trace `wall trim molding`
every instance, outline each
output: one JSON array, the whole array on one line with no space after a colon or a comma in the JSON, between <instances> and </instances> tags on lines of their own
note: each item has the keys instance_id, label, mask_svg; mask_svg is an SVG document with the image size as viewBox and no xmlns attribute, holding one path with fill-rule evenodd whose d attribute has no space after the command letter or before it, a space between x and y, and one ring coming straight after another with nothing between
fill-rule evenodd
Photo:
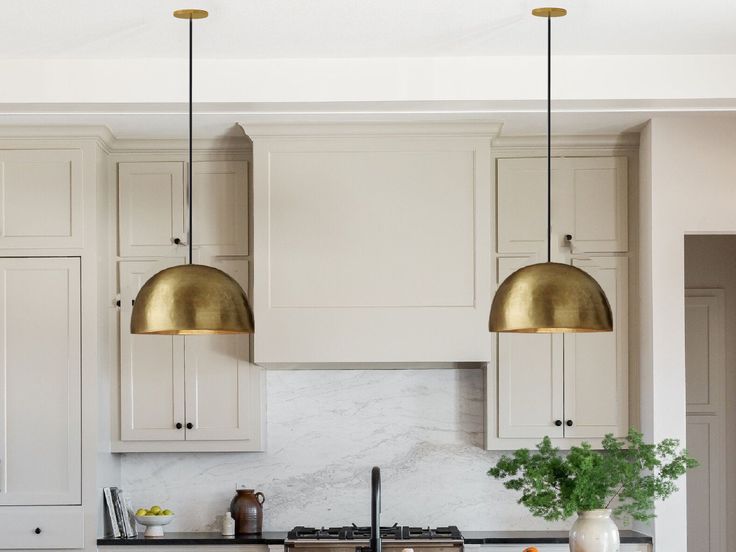
<instances>
[{"instance_id":1,"label":"wall trim molding","mask_svg":"<svg viewBox=\"0 0 736 552\"><path fill-rule=\"evenodd\" d=\"M255 138L265 137L296 138L311 137L368 136L372 137L379 136L432 136L495 137L501 132L502 124L498 123L418 122L380 122L330 121L332 122L300 124L296 123L250 123L242 122L238 123L248 137Z\"/></svg>"}]
</instances>

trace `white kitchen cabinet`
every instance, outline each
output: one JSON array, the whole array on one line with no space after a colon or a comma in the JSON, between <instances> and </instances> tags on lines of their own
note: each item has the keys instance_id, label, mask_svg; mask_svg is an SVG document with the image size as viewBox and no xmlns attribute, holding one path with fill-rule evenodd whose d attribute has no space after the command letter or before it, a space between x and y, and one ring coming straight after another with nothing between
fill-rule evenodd
<instances>
[{"instance_id":1,"label":"white kitchen cabinet","mask_svg":"<svg viewBox=\"0 0 736 552\"><path fill-rule=\"evenodd\" d=\"M3 506L0 515L0 550L69 549L84 549L84 511L82 506L57 506L11 507Z\"/></svg>"},{"instance_id":2,"label":"white kitchen cabinet","mask_svg":"<svg viewBox=\"0 0 736 552\"><path fill-rule=\"evenodd\" d=\"M184 255L186 241L184 164L180 162L128 162L119 164L119 256L167 256L172 257Z\"/></svg>"},{"instance_id":3,"label":"white kitchen cabinet","mask_svg":"<svg viewBox=\"0 0 736 552\"><path fill-rule=\"evenodd\" d=\"M490 306L491 198L490 138L497 128L440 128L430 125L326 125L307 128L259 128L245 125L245 132L254 139L254 311L257 327L254 337L254 358L257 363L271 365L396 362L442 362L485 361L489 359L488 311Z\"/></svg>"},{"instance_id":4,"label":"white kitchen cabinet","mask_svg":"<svg viewBox=\"0 0 736 552\"><path fill-rule=\"evenodd\" d=\"M160 269L183 263L184 259L167 259L158 261L120 261L121 308L120 439L128 445L117 447L122 451L142 450L173 451L201 450L260 450L262 438L262 369L250 362L249 335L171 336L131 335L129 328L133 299L141 285ZM244 289L248 289L248 261L237 257L215 256L200 261L225 271L237 280ZM183 448L167 448L165 443L173 444L183 442ZM146 446L146 441L164 445L151 448ZM218 443L232 443L219 449ZM199 449L197 443L208 443ZM200 262L199 255L195 255L195 261ZM145 443L137 448L135 442Z\"/></svg>"},{"instance_id":5,"label":"white kitchen cabinet","mask_svg":"<svg viewBox=\"0 0 736 552\"><path fill-rule=\"evenodd\" d=\"M211 335L207 336L186 336L185 341L186 420L193 428L187 429L186 436L187 441L231 441L252 442L255 450L260 442L261 406L261 368L250 362L249 335ZM238 281L243 289L248 290L248 262L242 259L215 256L204 263L224 271Z\"/></svg>"},{"instance_id":6,"label":"white kitchen cabinet","mask_svg":"<svg viewBox=\"0 0 736 552\"><path fill-rule=\"evenodd\" d=\"M610 301L614 318L614 331L610 333L526 334L498 333L497 338L496 427L491 429L488 448L506 449L535 444L545 435L558 440L557 445L573 444L575 439L599 439L608 433L624 435L628 428L628 258L618 256L575 259L571 263L590 273L599 283ZM537 261L535 257L516 256L498 258L498 282L517 269Z\"/></svg>"},{"instance_id":7,"label":"white kitchen cabinet","mask_svg":"<svg viewBox=\"0 0 736 552\"><path fill-rule=\"evenodd\" d=\"M574 259L572 264L589 273L601 286L608 299L612 309L614 328L613 332L593 333L564 333L564 405L565 437L595 439L612 432L616 437L626 435L628 428L628 259L624 257L592 257L587 259Z\"/></svg>"},{"instance_id":8,"label":"white kitchen cabinet","mask_svg":"<svg viewBox=\"0 0 736 552\"><path fill-rule=\"evenodd\" d=\"M130 333L130 322L134 300L140 288L152 275L161 270L185 262L182 258L156 261L127 261L119 263L120 293L120 385L121 439L141 441L184 440L185 411L184 406L184 336L134 335Z\"/></svg>"},{"instance_id":9,"label":"white kitchen cabinet","mask_svg":"<svg viewBox=\"0 0 736 552\"><path fill-rule=\"evenodd\" d=\"M0 249L34 249L79 248L83 246L83 180L82 151L78 149L18 149L14 150L0 150Z\"/></svg>"},{"instance_id":10,"label":"white kitchen cabinet","mask_svg":"<svg viewBox=\"0 0 736 552\"><path fill-rule=\"evenodd\" d=\"M569 257L570 245L565 238L566 234L572 236L572 244L576 254L628 252L628 163L626 157L568 157L552 159L552 260L563 261ZM546 258L547 236L547 167L545 158L506 158L497 160L497 249L499 254L527 253L540 255Z\"/></svg>"},{"instance_id":11,"label":"white kitchen cabinet","mask_svg":"<svg viewBox=\"0 0 736 552\"><path fill-rule=\"evenodd\" d=\"M0 507L3 511L0 523L7 523L12 510L4 510L5 506L50 505L81 505L81 387L80 262L78 258L0 258L0 467Z\"/></svg>"},{"instance_id":12,"label":"white kitchen cabinet","mask_svg":"<svg viewBox=\"0 0 736 552\"><path fill-rule=\"evenodd\" d=\"M564 419L563 346L562 334L526 334L500 333L497 338L498 364L498 436L502 438L540 438L546 435L559 438L564 437L563 425L555 426L554 421ZM507 257L498 259L498 275L500 282L513 272L536 261L528 257Z\"/></svg>"},{"instance_id":13,"label":"white kitchen cabinet","mask_svg":"<svg viewBox=\"0 0 736 552\"><path fill-rule=\"evenodd\" d=\"M188 228L187 165L181 162L119 162L119 248L121 257L178 257L185 254ZM194 211L194 248L206 248L210 254L227 255L248 255L248 202L247 163L243 161L194 162L193 183Z\"/></svg>"}]
</instances>

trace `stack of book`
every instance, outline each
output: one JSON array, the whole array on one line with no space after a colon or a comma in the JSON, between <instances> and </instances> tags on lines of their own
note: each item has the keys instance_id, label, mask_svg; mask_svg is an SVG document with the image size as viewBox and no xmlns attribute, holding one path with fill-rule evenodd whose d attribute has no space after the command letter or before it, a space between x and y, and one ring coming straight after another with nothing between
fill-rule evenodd
<instances>
[{"instance_id":1,"label":"stack of book","mask_svg":"<svg viewBox=\"0 0 736 552\"><path fill-rule=\"evenodd\" d=\"M136 522L134 517L130 499L123 494L122 490L116 487L106 487L103 489L107 514L110 527L109 533L115 538L133 538L137 536L136 529Z\"/></svg>"}]
</instances>

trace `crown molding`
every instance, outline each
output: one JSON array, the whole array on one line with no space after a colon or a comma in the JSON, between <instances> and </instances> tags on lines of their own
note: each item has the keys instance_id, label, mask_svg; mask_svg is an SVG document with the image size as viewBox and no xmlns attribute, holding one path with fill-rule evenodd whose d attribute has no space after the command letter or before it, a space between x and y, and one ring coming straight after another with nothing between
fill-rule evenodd
<instances>
[{"instance_id":1,"label":"crown molding","mask_svg":"<svg viewBox=\"0 0 736 552\"><path fill-rule=\"evenodd\" d=\"M359 122L353 121L337 122L333 121L318 124L314 123L297 124L289 123L250 123L244 122L238 123L248 137L255 139L265 137L297 138L304 137L387 136L447 136L480 137L494 138L501 132L502 123L473 123L439 122Z\"/></svg>"},{"instance_id":2,"label":"crown molding","mask_svg":"<svg viewBox=\"0 0 736 552\"><path fill-rule=\"evenodd\" d=\"M639 133L626 133L615 135L574 135L552 136L551 143L553 148L564 148L569 150L598 148L635 149L639 147ZM521 150L547 148L547 137L543 134L533 136L499 136L493 140L493 148L507 150Z\"/></svg>"}]
</instances>

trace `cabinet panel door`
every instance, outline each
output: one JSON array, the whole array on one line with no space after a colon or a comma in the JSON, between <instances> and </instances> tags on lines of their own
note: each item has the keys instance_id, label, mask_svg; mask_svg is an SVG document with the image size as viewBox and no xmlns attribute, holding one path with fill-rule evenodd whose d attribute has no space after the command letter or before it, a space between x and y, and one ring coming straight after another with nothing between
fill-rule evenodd
<instances>
[{"instance_id":1,"label":"cabinet panel door","mask_svg":"<svg viewBox=\"0 0 736 552\"><path fill-rule=\"evenodd\" d=\"M163 261L128 261L119 263L121 298L120 320L121 378L121 440L184 440L185 431L175 427L177 423L185 424L184 399L184 340L183 336L135 335L130 334L130 322L132 311L132 303L140 287L154 274L162 269L182 263L185 259L171 259Z\"/></svg>"},{"instance_id":2,"label":"cabinet panel door","mask_svg":"<svg viewBox=\"0 0 736 552\"><path fill-rule=\"evenodd\" d=\"M250 440L259 438L260 412L260 368L250 363L249 335L210 335L206 336L187 336L185 340L186 420L194 426L186 431L186 441L230 440ZM203 262L226 272L238 281L244 290L248 290L248 264L247 260L222 257L215 257Z\"/></svg>"},{"instance_id":3,"label":"cabinet panel door","mask_svg":"<svg viewBox=\"0 0 736 552\"><path fill-rule=\"evenodd\" d=\"M688 452L699 461L699 466L687 473L687 520L688 550L696 550L700 552L726 552L726 498L724 490L726 486L725 467L725 434L720 416L706 415L688 415L686 436Z\"/></svg>"},{"instance_id":4,"label":"cabinet panel door","mask_svg":"<svg viewBox=\"0 0 736 552\"><path fill-rule=\"evenodd\" d=\"M502 254L511 253L537 254L540 259L546 258L547 244L547 204L547 162L545 158L517 158L515 159L498 159L497 165L497 251ZM552 159L552 171L553 207L562 201L556 197L564 181L569 180L569 165L565 159ZM558 223L557 218L553 217L553 224ZM557 243L553 237L553 244Z\"/></svg>"},{"instance_id":5,"label":"cabinet panel door","mask_svg":"<svg viewBox=\"0 0 736 552\"><path fill-rule=\"evenodd\" d=\"M562 335L498 333L498 435L502 438L540 438L546 435L553 437L563 437L563 427L555 425L555 421L563 419L562 356ZM498 270L499 282L516 270L535 261L527 257L498 258Z\"/></svg>"},{"instance_id":6,"label":"cabinet panel door","mask_svg":"<svg viewBox=\"0 0 736 552\"><path fill-rule=\"evenodd\" d=\"M719 414L725 401L725 364L726 360L725 345L725 298L723 290L713 289L686 289L685 308L685 324L687 407L688 414Z\"/></svg>"},{"instance_id":7,"label":"cabinet panel door","mask_svg":"<svg viewBox=\"0 0 736 552\"><path fill-rule=\"evenodd\" d=\"M83 182L82 153L78 150L0 150L0 248L44 248L81 247L83 243Z\"/></svg>"},{"instance_id":8,"label":"cabinet panel door","mask_svg":"<svg viewBox=\"0 0 736 552\"><path fill-rule=\"evenodd\" d=\"M180 162L119 163L119 247L121 256L163 256L170 257L183 255L186 240L184 200L184 164ZM182 241L180 245L173 243L177 237Z\"/></svg>"},{"instance_id":9,"label":"cabinet panel door","mask_svg":"<svg viewBox=\"0 0 736 552\"><path fill-rule=\"evenodd\" d=\"M80 266L78 258L0 258L0 394L0 505L42 505L81 504L81 385Z\"/></svg>"},{"instance_id":10,"label":"cabinet panel door","mask_svg":"<svg viewBox=\"0 0 736 552\"><path fill-rule=\"evenodd\" d=\"M573 426L565 426L565 437L580 438L599 438L610 432L619 437L626 434L628 423L628 260L624 257L602 257L574 260L573 264L587 272L597 280L608 298L613 314L614 332L596 333L564 333L565 421Z\"/></svg>"},{"instance_id":11,"label":"cabinet panel door","mask_svg":"<svg viewBox=\"0 0 736 552\"><path fill-rule=\"evenodd\" d=\"M195 162L193 171L194 231L194 246L202 246L220 255L248 255L248 206L247 163L243 161L216 161L214 162Z\"/></svg>"},{"instance_id":12,"label":"cabinet panel door","mask_svg":"<svg viewBox=\"0 0 736 552\"><path fill-rule=\"evenodd\" d=\"M610 252L626 252L628 248L628 172L627 157L591 157L589 158L570 158L565 161L569 164L568 179L561 183L560 193L562 198L553 216L561 234L569 234L573 236L573 247L579 253Z\"/></svg>"}]
</instances>

